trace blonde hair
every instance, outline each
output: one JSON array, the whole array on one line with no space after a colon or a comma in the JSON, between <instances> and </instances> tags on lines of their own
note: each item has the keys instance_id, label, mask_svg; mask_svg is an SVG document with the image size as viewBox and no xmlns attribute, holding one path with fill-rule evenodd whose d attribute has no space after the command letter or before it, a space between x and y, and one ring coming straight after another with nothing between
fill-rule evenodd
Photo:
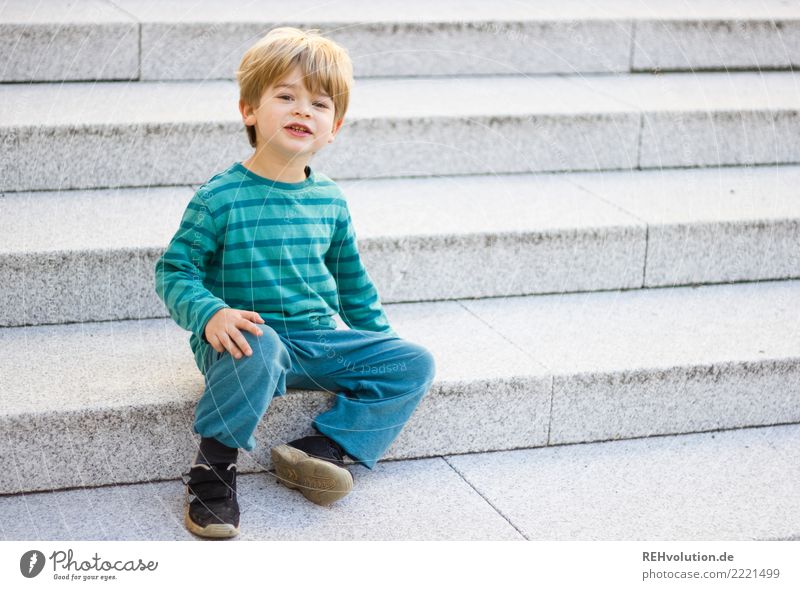
<instances>
[{"instance_id":1,"label":"blonde hair","mask_svg":"<svg viewBox=\"0 0 800 590\"><path fill-rule=\"evenodd\" d=\"M296 66L300 66L306 86L311 93L324 93L330 96L334 104L334 121L343 119L348 107L350 88L353 82L352 63L345 49L334 42L321 36L318 29L301 30L293 27L280 27L272 30L247 50L242 59L236 74L240 90L240 99L253 108L258 108L262 94L271 85L277 82ZM256 147L256 134L254 126L245 126L251 147Z\"/></svg>"}]
</instances>

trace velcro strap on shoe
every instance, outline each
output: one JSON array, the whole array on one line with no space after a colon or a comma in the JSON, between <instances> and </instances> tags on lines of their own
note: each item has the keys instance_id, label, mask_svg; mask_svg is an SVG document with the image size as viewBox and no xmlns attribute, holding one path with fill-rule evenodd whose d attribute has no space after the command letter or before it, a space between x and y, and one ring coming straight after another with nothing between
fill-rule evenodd
<instances>
[{"instance_id":1,"label":"velcro strap on shoe","mask_svg":"<svg viewBox=\"0 0 800 590\"><path fill-rule=\"evenodd\" d=\"M190 494L194 495L202 500L208 500L226 498L230 496L234 491L235 487L235 472L231 470L201 470L197 469L192 471L189 479L186 483Z\"/></svg>"},{"instance_id":2,"label":"velcro strap on shoe","mask_svg":"<svg viewBox=\"0 0 800 590\"><path fill-rule=\"evenodd\" d=\"M213 481L197 482L190 482L188 485L189 493L204 501L227 498L233 493L233 489L227 484L217 479Z\"/></svg>"}]
</instances>

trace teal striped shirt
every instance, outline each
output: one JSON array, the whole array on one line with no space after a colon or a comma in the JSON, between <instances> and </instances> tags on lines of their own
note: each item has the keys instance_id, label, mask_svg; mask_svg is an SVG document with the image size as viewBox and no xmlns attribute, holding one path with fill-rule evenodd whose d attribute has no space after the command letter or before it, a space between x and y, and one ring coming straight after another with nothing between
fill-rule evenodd
<instances>
[{"instance_id":1,"label":"teal striped shirt","mask_svg":"<svg viewBox=\"0 0 800 590\"><path fill-rule=\"evenodd\" d=\"M189 340L198 368L203 371L203 359L210 346L204 335L206 324L216 312L225 307L258 312L268 326L284 332L291 329L336 329L335 312L351 328L385 333L396 336L382 308L378 293L362 263L348 206L340 188L328 177L306 167L307 179L297 183L278 182L256 175L238 162L208 181L198 189L186 208L179 228L155 266L155 288L176 324L192 332Z\"/></svg>"}]
</instances>

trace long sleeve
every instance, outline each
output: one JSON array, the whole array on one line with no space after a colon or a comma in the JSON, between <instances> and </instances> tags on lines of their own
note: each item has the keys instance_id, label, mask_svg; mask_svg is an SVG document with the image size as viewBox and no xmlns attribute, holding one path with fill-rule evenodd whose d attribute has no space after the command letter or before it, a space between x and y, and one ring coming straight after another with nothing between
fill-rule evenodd
<instances>
[{"instance_id":1,"label":"long sleeve","mask_svg":"<svg viewBox=\"0 0 800 590\"><path fill-rule=\"evenodd\" d=\"M197 191L185 210L180 226L167 248L155 264L155 291L165 304L170 315L179 326L194 333L202 340L206 342L204 332L207 322L217 311L228 306L223 300L213 295L204 285L207 269L217 250L217 240L215 223L205 199L205 194L201 191Z\"/></svg>"},{"instance_id":2,"label":"long sleeve","mask_svg":"<svg viewBox=\"0 0 800 590\"><path fill-rule=\"evenodd\" d=\"M361 260L358 250L356 236L349 210L346 201L336 225L332 243L325 257L325 263L335 279L337 286L341 318L350 328L384 333L399 337L391 327L388 319L382 308L377 290L373 284Z\"/></svg>"}]
</instances>

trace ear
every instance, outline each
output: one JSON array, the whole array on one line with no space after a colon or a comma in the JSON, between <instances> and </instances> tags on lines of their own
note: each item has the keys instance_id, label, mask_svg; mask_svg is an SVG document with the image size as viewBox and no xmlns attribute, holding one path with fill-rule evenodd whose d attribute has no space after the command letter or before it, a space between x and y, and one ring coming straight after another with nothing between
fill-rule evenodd
<instances>
[{"instance_id":1,"label":"ear","mask_svg":"<svg viewBox=\"0 0 800 590\"><path fill-rule=\"evenodd\" d=\"M334 123L331 133L328 139L328 143L332 143L334 141L335 137L342 125L344 121L344 119L340 119Z\"/></svg>"},{"instance_id":2,"label":"ear","mask_svg":"<svg viewBox=\"0 0 800 590\"><path fill-rule=\"evenodd\" d=\"M256 117L253 108L247 103L243 99L239 99L239 108L242 118L244 124L248 126L256 126Z\"/></svg>"}]
</instances>

